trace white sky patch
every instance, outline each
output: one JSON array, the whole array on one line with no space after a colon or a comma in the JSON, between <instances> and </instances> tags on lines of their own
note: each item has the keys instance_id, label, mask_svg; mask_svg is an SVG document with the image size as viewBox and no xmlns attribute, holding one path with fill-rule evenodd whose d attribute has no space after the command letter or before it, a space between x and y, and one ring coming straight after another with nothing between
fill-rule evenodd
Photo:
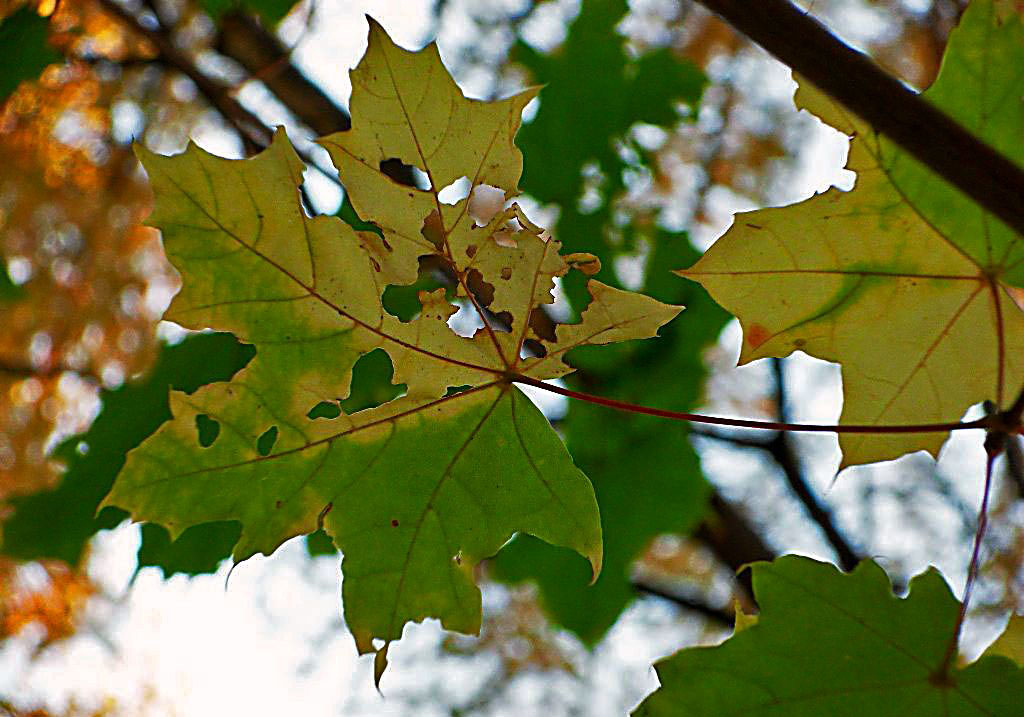
<instances>
[{"instance_id":1,"label":"white sky patch","mask_svg":"<svg viewBox=\"0 0 1024 717\"><path fill-rule=\"evenodd\" d=\"M517 388L527 396L549 420L557 420L562 418L568 413L568 398L530 385L516 384ZM564 382L559 379L544 381L558 387L565 388Z\"/></svg>"}]
</instances>

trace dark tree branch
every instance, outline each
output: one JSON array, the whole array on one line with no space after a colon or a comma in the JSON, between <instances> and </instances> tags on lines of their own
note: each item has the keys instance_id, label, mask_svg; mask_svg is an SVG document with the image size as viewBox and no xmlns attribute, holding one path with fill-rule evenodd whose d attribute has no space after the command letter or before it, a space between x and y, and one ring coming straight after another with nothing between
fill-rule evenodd
<instances>
[{"instance_id":1,"label":"dark tree branch","mask_svg":"<svg viewBox=\"0 0 1024 717\"><path fill-rule=\"evenodd\" d=\"M631 582L632 587L638 592L645 595L652 595L673 603L684 609L695 612L724 627L729 628L734 627L735 615L729 610L713 606L701 601L685 596L660 585L635 577Z\"/></svg>"},{"instance_id":2,"label":"dark tree branch","mask_svg":"<svg viewBox=\"0 0 1024 717\"><path fill-rule=\"evenodd\" d=\"M222 16L216 47L218 51L239 63L249 74L258 79L297 117L319 136L349 129L351 124L349 114L334 102L291 63L289 50L253 17L242 10L233 10Z\"/></svg>"},{"instance_id":3,"label":"dark tree branch","mask_svg":"<svg viewBox=\"0 0 1024 717\"><path fill-rule=\"evenodd\" d=\"M720 561L731 568L736 574L736 580L743 590L747 599L754 604L751 576L751 571L742 569L751 562L770 561L776 557L776 552L767 546L761 537L740 512L729 502L716 492L711 495L709 502L709 515L694 533L694 537L705 543Z\"/></svg>"},{"instance_id":4,"label":"dark tree branch","mask_svg":"<svg viewBox=\"0 0 1024 717\"><path fill-rule=\"evenodd\" d=\"M777 432L766 448L783 471L787 484L796 497L800 500L811 519L817 524L835 551L841 567L848 573L855 568L862 558L836 525L830 510L825 507L815 494L807 480L788 432ZM781 358L771 360L776 388L776 399L780 421L789 423L788 396Z\"/></svg>"},{"instance_id":5,"label":"dark tree branch","mask_svg":"<svg viewBox=\"0 0 1024 717\"><path fill-rule=\"evenodd\" d=\"M1019 233L1024 234L1024 170L975 137L950 117L880 68L867 56L849 47L816 20L787 0L697 0L780 60L859 116Z\"/></svg>"},{"instance_id":6,"label":"dark tree branch","mask_svg":"<svg viewBox=\"0 0 1024 717\"><path fill-rule=\"evenodd\" d=\"M804 507L811 519L817 524L837 555L840 566L850 572L863 558L836 525L831 513L815 494L807 480L789 434L783 431L777 432L769 439L750 438L739 435L734 435L708 428L696 426L690 430L695 435L729 443L738 447L760 450L769 454L782 471L788 487ZM790 422L790 417L787 407L786 390L781 361L774 358L773 363L780 422Z\"/></svg>"},{"instance_id":7,"label":"dark tree branch","mask_svg":"<svg viewBox=\"0 0 1024 717\"><path fill-rule=\"evenodd\" d=\"M238 130L249 153L268 145L272 138L272 132L258 117L243 106L230 94L230 87L210 77L199 70L193 60L177 47L167 31L159 29L151 29L141 24L136 16L113 0L97 0L100 7L132 31L142 36L155 47L161 61L185 75L194 82L201 94Z\"/></svg>"}]
</instances>

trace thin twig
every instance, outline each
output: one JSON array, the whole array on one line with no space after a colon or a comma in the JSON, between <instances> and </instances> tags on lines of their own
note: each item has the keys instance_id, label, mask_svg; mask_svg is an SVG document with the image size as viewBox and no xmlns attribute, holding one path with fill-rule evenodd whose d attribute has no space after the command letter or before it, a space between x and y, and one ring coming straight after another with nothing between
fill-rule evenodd
<instances>
[{"instance_id":1,"label":"thin twig","mask_svg":"<svg viewBox=\"0 0 1024 717\"><path fill-rule=\"evenodd\" d=\"M978 516L978 520L963 598L957 616L953 633L948 643L941 663L934 676L935 680L944 684L950 682L949 672L957 652L964 621L969 607L971 595L979 572L981 548L988 523L988 510L993 474L993 463L1003 449L995 445L998 441L986 441L987 456L984 489Z\"/></svg>"}]
</instances>

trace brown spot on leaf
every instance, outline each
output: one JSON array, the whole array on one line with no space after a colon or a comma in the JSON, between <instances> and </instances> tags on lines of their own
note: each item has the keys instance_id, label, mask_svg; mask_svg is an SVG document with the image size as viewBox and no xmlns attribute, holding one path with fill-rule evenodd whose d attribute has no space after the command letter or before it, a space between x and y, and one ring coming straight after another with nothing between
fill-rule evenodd
<instances>
[{"instance_id":1,"label":"brown spot on leaf","mask_svg":"<svg viewBox=\"0 0 1024 717\"><path fill-rule=\"evenodd\" d=\"M465 251L467 256L472 259L477 252L478 248L475 244L471 244L467 246Z\"/></svg>"},{"instance_id":2,"label":"brown spot on leaf","mask_svg":"<svg viewBox=\"0 0 1024 717\"><path fill-rule=\"evenodd\" d=\"M501 269L500 275L503 280L509 280L512 275L512 271L511 267L505 267Z\"/></svg>"},{"instance_id":3,"label":"brown spot on leaf","mask_svg":"<svg viewBox=\"0 0 1024 717\"><path fill-rule=\"evenodd\" d=\"M751 348L757 348L767 341L771 336L771 332L766 328L759 324L751 324L746 331L746 339Z\"/></svg>"},{"instance_id":4,"label":"brown spot on leaf","mask_svg":"<svg viewBox=\"0 0 1024 717\"><path fill-rule=\"evenodd\" d=\"M439 212L435 210L430 213L426 218L421 229L421 234L429 241L440 251L444 247L445 236L443 226Z\"/></svg>"},{"instance_id":5,"label":"brown spot on leaf","mask_svg":"<svg viewBox=\"0 0 1024 717\"><path fill-rule=\"evenodd\" d=\"M275 500L275 507L276 509L280 509L281 508L283 504L281 500L277 500L276 502Z\"/></svg>"},{"instance_id":6,"label":"brown spot on leaf","mask_svg":"<svg viewBox=\"0 0 1024 717\"><path fill-rule=\"evenodd\" d=\"M392 527L398 527L399 525L399 521L396 519L392 519L390 522Z\"/></svg>"}]
</instances>

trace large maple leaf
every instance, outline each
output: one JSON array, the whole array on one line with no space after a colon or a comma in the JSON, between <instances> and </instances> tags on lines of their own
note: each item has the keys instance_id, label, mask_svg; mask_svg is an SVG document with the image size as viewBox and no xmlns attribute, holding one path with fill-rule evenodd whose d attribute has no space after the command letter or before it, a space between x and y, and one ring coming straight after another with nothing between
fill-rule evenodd
<instances>
[{"instance_id":1,"label":"large maple leaf","mask_svg":"<svg viewBox=\"0 0 1024 717\"><path fill-rule=\"evenodd\" d=\"M986 657L961 669L944 670L943 663L960 607L941 575L934 568L912 579L907 599L896 598L885 572L873 561L865 561L847 576L833 566L799 556L785 556L773 562L753 565L753 586L761 611L755 621L719 646L684 649L655 666L662 686L641 705L635 715L659 716L738 715L836 716L941 715L949 717L1019 714L1024 698L1024 667L1004 657Z\"/></svg>"},{"instance_id":2,"label":"large maple leaf","mask_svg":"<svg viewBox=\"0 0 1024 717\"><path fill-rule=\"evenodd\" d=\"M440 201L439 191L463 176L514 196L522 162L513 140L522 109L535 90L493 104L467 100L448 76L433 45L416 54L397 47L371 22L369 49L353 75L352 130L325 139L356 210L381 232L357 232L334 217L306 217L298 198L303 165L281 130L264 153L241 162L217 158L194 146L171 159L138 150L158 198L150 222L162 229L168 256L182 274L183 286L166 315L186 327L227 329L257 349L254 360L229 383L207 386L190 396L172 394L173 420L131 454L106 503L129 509L134 519L162 523L176 536L189 526L209 521L238 520L243 528L233 558L271 552L286 539L324 527L344 554L344 614L361 653L398 638L406 622L435 616L449 629L476 633L480 622L480 594L473 581L472 568L520 530L581 553L598 573L602 554L599 517L592 488L542 414L512 383L516 374L544 380L572 371L561 358L569 348L651 336L681 308L590 281L591 303L578 322L539 337L531 327L531 315L551 299L555 278L593 263L589 256L564 256L514 205L481 227L470 217L467 198L451 206ZM476 312L484 326L471 337L458 336L446 323L457 310L442 290L419 293L423 311L409 322L387 313L381 298L388 285L413 283L423 256L431 256L455 281L461 304ZM325 421L318 407L348 395L353 365L361 355L380 349L388 354L406 394L382 405ZM380 168L395 158L422 170L430 186L419 189L394 183Z\"/></svg>"},{"instance_id":3,"label":"large maple leaf","mask_svg":"<svg viewBox=\"0 0 1024 717\"><path fill-rule=\"evenodd\" d=\"M834 189L800 204L738 215L732 228L693 266L679 273L704 285L716 300L739 318L745 331L740 363L768 356L784 356L795 350L842 364L844 394L841 424L913 424L955 421L970 405L985 400L1011 402L1024 381L1024 320L1011 288L1024 286L1024 240L859 119L807 86L801 86L796 102L853 138L848 166L858 174L855 188L847 193ZM939 76L924 96L1016 163L1024 164L1024 33L1019 14L987 1L975 0L951 36ZM917 449L936 454L946 435L930 434L840 435L844 466L894 458Z\"/></svg>"}]
</instances>

